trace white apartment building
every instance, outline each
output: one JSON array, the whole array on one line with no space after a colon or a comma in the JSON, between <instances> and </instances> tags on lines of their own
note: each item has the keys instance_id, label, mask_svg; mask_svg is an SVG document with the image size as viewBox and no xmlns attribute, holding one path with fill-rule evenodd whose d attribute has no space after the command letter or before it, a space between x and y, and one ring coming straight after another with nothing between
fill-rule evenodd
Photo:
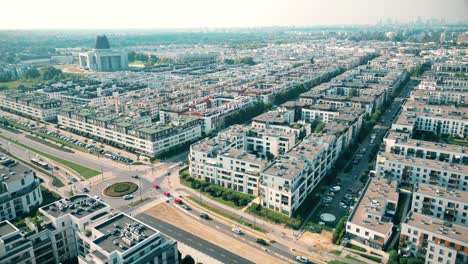
<instances>
[{"instance_id":1,"label":"white apartment building","mask_svg":"<svg viewBox=\"0 0 468 264\"><path fill-rule=\"evenodd\" d=\"M384 139L385 147L385 152L399 155L407 157L413 157L441 161L452 164L459 164L468 165L468 153L466 153L465 148L461 146L448 144L436 143L428 141L416 140L410 138L408 134L390 131Z\"/></svg>"},{"instance_id":2,"label":"white apartment building","mask_svg":"<svg viewBox=\"0 0 468 264\"><path fill-rule=\"evenodd\" d=\"M398 199L397 182L381 178L372 178L365 187L363 193L359 199L346 224L346 233L348 237L359 241L372 247L382 249L387 245L392 234L394 225L392 221L397 209Z\"/></svg>"},{"instance_id":3,"label":"white apartment building","mask_svg":"<svg viewBox=\"0 0 468 264\"><path fill-rule=\"evenodd\" d=\"M286 156L280 156L272 163L261 172L260 189L259 189L262 205L267 208L286 215L291 216L307 196L307 187L306 182L309 168L307 164L303 161Z\"/></svg>"},{"instance_id":4,"label":"white apartment building","mask_svg":"<svg viewBox=\"0 0 468 264\"><path fill-rule=\"evenodd\" d=\"M27 234L28 240L32 241L36 263L62 263L78 257L78 263L94 263L98 264L113 263L121 264L128 263L156 263L167 264L178 263L177 246L176 242L169 241L162 237L158 231L139 221L123 213L113 213L108 205L86 195L77 195L54 202L40 208L42 223L30 226L32 231Z\"/></svg>"},{"instance_id":5,"label":"white apartment building","mask_svg":"<svg viewBox=\"0 0 468 264\"><path fill-rule=\"evenodd\" d=\"M449 188L433 185L420 183L414 185L413 191L412 208L412 212L419 213L457 224L463 226L468 226L467 218L468 220L468 192L448 189Z\"/></svg>"},{"instance_id":6,"label":"white apartment building","mask_svg":"<svg viewBox=\"0 0 468 264\"><path fill-rule=\"evenodd\" d=\"M447 264L468 263L468 228L445 221L441 220L425 215L413 212L410 212L404 221L401 226L400 247L401 253L424 258L427 264L437 264L442 263Z\"/></svg>"},{"instance_id":7,"label":"white apartment building","mask_svg":"<svg viewBox=\"0 0 468 264\"><path fill-rule=\"evenodd\" d=\"M339 110L328 105L314 105L309 108L307 107L302 109L301 117L303 122L309 122L311 123L315 121L321 121L325 123L327 123L335 119L335 117L339 116L340 114Z\"/></svg>"},{"instance_id":8,"label":"white apartment building","mask_svg":"<svg viewBox=\"0 0 468 264\"><path fill-rule=\"evenodd\" d=\"M40 181L32 170L4 156L0 156L0 221L5 220L12 220L20 216L29 212L33 209L38 207L42 203L43 199L40 189Z\"/></svg>"},{"instance_id":9,"label":"white apartment building","mask_svg":"<svg viewBox=\"0 0 468 264\"><path fill-rule=\"evenodd\" d=\"M36 262L34 255L33 247L31 242L25 238L23 234L12 224L8 221L2 221L0 224L0 263L5 264L39 264L42 262Z\"/></svg>"},{"instance_id":10,"label":"white apartment building","mask_svg":"<svg viewBox=\"0 0 468 264\"><path fill-rule=\"evenodd\" d=\"M0 108L4 110L28 117L33 119L46 121L56 119L58 111L62 104L60 100L50 99L44 94L35 93L33 94L21 94L14 92L10 93L4 93L0 94Z\"/></svg>"},{"instance_id":11,"label":"white apartment building","mask_svg":"<svg viewBox=\"0 0 468 264\"><path fill-rule=\"evenodd\" d=\"M429 184L458 190L467 191L468 189L468 166L460 164L452 164L445 162L420 158L380 152L377 157L376 164L376 173L378 177L383 177L398 181L400 183L414 184L417 183Z\"/></svg>"},{"instance_id":12,"label":"white apartment building","mask_svg":"<svg viewBox=\"0 0 468 264\"><path fill-rule=\"evenodd\" d=\"M89 136L95 136L107 141L113 142L136 152L150 157L186 143L192 142L201 137L201 120L192 118L180 116L166 124L158 123L152 123L150 116L130 116L111 114L107 115L85 109L77 110L65 108L59 112L58 121L60 125L73 131L83 133Z\"/></svg>"}]
</instances>

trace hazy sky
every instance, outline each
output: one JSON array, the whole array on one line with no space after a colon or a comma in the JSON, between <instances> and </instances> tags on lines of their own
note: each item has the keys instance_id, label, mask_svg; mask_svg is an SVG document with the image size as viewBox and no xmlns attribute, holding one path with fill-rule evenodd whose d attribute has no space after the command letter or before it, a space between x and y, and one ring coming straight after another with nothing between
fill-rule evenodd
<instances>
[{"instance_id":1,"label":"hazy sky","mask_svg":"<svg viewBox=\"0 0 468 264\"><path fill-rule=\"evenodd\" d=\"M247 27L270 26L303 26L349 24L374 24L381 19L391 18L403 22L415 20L419 15L422 19L445 17L448 22L463 21L468 23L468 0L229 0L76 0L6 0L0 3L0 29L73 28L175 28L198 27Z\"/></svg>"}]
</instances>

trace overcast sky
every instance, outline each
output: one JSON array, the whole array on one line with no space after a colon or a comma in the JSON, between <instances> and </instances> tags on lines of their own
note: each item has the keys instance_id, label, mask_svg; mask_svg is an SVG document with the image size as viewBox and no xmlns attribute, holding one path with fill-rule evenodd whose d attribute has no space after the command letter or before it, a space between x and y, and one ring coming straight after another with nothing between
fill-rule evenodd
<instances>
[{"instance_id":1,"label":"overcast sky","mask_svg":"<svg viewBox=\"0 0 468 264\"><path fill-rule=\"evenodd\" d=\"M0 2L0 29L73 28L77 29L114 28L184 28L207 27L248 27L271 26L303 26L357 24L375 24L378 20L390 18L402 22L413 21L419 16L424 20L428 18L440 18L445 17L448 22L468 22L468 0L228 0L77 0L7 0Z\"/></svg>"}]
</instances>

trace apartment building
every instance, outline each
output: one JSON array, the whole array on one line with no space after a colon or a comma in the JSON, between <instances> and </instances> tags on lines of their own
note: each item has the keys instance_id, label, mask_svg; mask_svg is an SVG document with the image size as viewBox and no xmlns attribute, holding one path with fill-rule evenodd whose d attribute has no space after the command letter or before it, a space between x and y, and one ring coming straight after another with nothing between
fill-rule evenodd
<instances>
[{"instance_id":1,"label":"apartment building","mask_svg":"<svg viewBox=\"0 0 468 264\"><path fill-rule=\"evenodd\" d=\"M451 144L438 143L429 141L417 140L411 138L409 134L400 132L390 131L384 139L385 148L385 152L408 157L413 157L445 162L446 163L468 165L468 154L463 146Z\"/></svg>"},{"instance_id":2,"label":"apartment building","mask_svg":"<svg viewBox=\"0 0 468 264\"><path fill-rule=\"evenodd\" d=\"M78 259L78 263L98 263L102 264L109 263L158 263L167 264L178 263L177 244L162 237L159 231L125 214L112 212L111 208L106 204L87 195L80 194L54 202L39 209L42 214L38 223L27 223L30 230L26 232L25 236L33 245L35 263L62 263Z\"/></svg>"},{"instance_id":3,"label":"apartment building","mask_svg":"<svg viewBox=\"0 0 468 264\"><path fill-rule=\"evenodd\" d=\"M293 212L297 209L307 196L307 188L306 181L309 168L306 162L286 156L280 156L272 163L263 170L260 175L260 189L259 193L261 198L261 202L263 206L286 215L291 216Z\"/></svg>"},{"instance_id":4,"label":"apartment building","mask_svg":"<svg viewBox=\"0 0 468 264\"><path fill-rule=\"evenodd\" d=\"M153 123L150 116L145 112L118 113L111 111L101 111L90 109L63 108L59 111L58 118L59 125L78 133L83 133L88 136L97 137L108 142L112 142L135 152L151 157L175 147L192 142L201 137L201 132L202 121L194 118L181 116L167 123Z\"/></svg>"},{"instance_id":5,"label":"apartment building","mask_svg":"<svg viewBox=\"0 0 468 264\"><path fill-rule=\"evenodd\" d=\"M400 250L402 254L412 256L424 258L426 264L442 263L447 264L464 263L468 262L468 228L429 216L414 212L410 212L402 223L400 241Z\"/></svg>"},{"instance_id":6,"label":"apartment building","mask_svg":"<svg viewBox=\"0 0 468 264\"><path fill-rule=\"evenodd\" d=\"M42 262L36 262L34 256L33 247L31 241L27 240L24 236L21 231L8 221L2 221L0 224L0 263L5 264L38 264Z\"/></svg>"},{"instance_id":7,"label":"apartment building","mask_svg":"<svg viewBox=\"0 0 468 264\"><path fill-rule=\"evenodd\" d=\"M380 152L377 157L376 164L376 172L377 176L392 179L398 181L399 183L412 184L420 183L440 186L458 190L467 191L468 189L468 166L460 164L451 164L446 162L435 160L408 156L404 156L385 152Z\"/></svg>"},{"instance_id":8,"label":"apartment building","mask_svg":"<svg viewBox=\"0 0 468 264\"><path fill-rule=\"evenodd\" d=\"M15 91L13 92L9 91L0 94L0 109L24 116L33 119L37 120L48 121L56 119L59 108L62 106L62 102L58 100L53 99L49 99L47 95L39 93L20 93Z\"/></svg>"},{"instance_id":9,"label":"apartment building","mask_svg":"<svg viewBox=\"0 0 468 264\"><path fill-rule=\"evenodd\" d=\"M422 183L414 184L412 204L411 208L413 212L423 214L456 224L463 226L468 226L467 218L468 220L468 192L455 190L437 185L431 185Z\"/></svg>"},{"instance_id":10,"label":"apartment building","mask_svg":"<svg viewBox=\"0 0 468 264\"><path fill-rule=\"evenodd\" d=\"M392 235L394 226L393 222L393 218L396 213L399 195L397 189L397 182L381 178L372 178L364 188L363 192L351 214L346 224L346 233L349 238L357 240L372 247L380 249L384 249Z\"/></svg>"},{"instance_id":11,"label":"apartment building","mask_svg":"<svg viewBox=\"0 0 468 264\"><path fill-rule=\"evenodd\" d=\"M27 167L20 164L16 161L0 154L0 221L5 220L12 220L24 214L26 214L41 204L43 199L40 189L40 181L32 170Z\"/></svg>"}]
</instances>

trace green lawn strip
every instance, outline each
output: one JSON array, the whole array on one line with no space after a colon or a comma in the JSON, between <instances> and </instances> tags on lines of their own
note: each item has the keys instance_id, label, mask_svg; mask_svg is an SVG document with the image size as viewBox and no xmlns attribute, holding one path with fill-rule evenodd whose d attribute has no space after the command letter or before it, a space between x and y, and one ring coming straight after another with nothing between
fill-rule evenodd
<instances>
[{"instance_id":1,"label":"green lawn strip","mask_svg":"<svg viewBox=\"0 0 468 264\"><path fill-rule=\"evenodd\" d=\"M342 253L342 251L338 250L332 250L329 252L338 256L340 256Z\"/></svg>"},{"instance_id":2,"label":"green lawn strip","mask_svg":"<svg viewBox=\"0 0 468 264\"><path fill-rule=\"evenodd\" d=\"M63 147L61 147L55 144L44 140L37 137L36 137L29 135L25 135L25 137L29 139L37 142L52 148L62 151L70 153L74 153L75 152L71 150Z\"/></svg>"},{"instance_id":3,"label":"green lawn strip","mask_svg":"<svg viewBox=\"0 0 468 264\"><path fill-rule=\"evenodd\" d=\"M187 197L192 201L208 210L220 215L231 220L260 232L265 233L266 231L262 228L251 223L234 216L224 211L217 208L211 206L205 203L194 197L190 196Z\"/></svg>"},{"instance_id":4,"label":"green lawn strip","mask_svg":"<svg viewBox=\"0 0 468 264\"><path fill-rule=\"evenodd\" d=\"M359 246L355 245L351 243L349 243L345 246L348 248L362 252L366 252L367 251L366 249Z\"/></svg>"},{"instance_id":5,"label":"green lawn strip","mask_svg":"<svg viewBox=\"0 0 468 264\"><path fill-rule=\"evenodd\" d=\"M0 135L0 137L1 137L19 146L29 150L38 154L45 157L55 161L75 171L79 174L86 179L88 179L97 175L101 174L99 171L83 166L67 160L48 154L31 147L19 142L17 142L6 137Z\"/></svg>"},{"instance_id":6,"label":"green lawn strip","mask_svg":"<svg viewBox=\"0 0 468 264\"><path fill-rule=\"evenodd\" d=\"M380 263L382 262L382 259L377 257L361 253L358 254L358 255L364 258Z\"/></svg>"},{"instance_id":7,"label":"green lawn strip","mask_svg":"<svg viewBox=\"0 0 468 264\"><path fill-rule=\"evenodd\" d=\"M348 254L345 258L352 260L359 263L366 263L364 261L360 260L353 256L349 255Z\"/></svg>"},{"instance_id":8,"label":"green lawn strip","mask_svg":"<svg viewBox=\"0 0 468 264\"><path fill-rule=\"evenodd\" d=\"M0 149L2 152L6 153L13 158L22 162L26 164L28 164L28 166L32 167L37 171L51 178L52 178L52 185L56 187L61 187L65 186L63 182L57 178L57 177L43 169L29 162L23 160L13 155L6 150L1 148Z\"/></svg>"},{"instance_id":9,"label":"green lawn strip","mask_svg":"<svg viewBox=\"0 0 468 264\"><path fill-rule=\"evenodd\" d=\"M140 200L134 201L130 203L129 202L129 206L132 206L133 207L143 203L150 199L151 198L146 197Z\"/></svg>"},{"instance_id":10,"label":"green lawn strip","mask_svg":"<svg viewBox=\"0 0 468 264\"><path fill-rule=\"evenodd\" d=\"M253 204L248 208L246 212L257 215L258 216L271 221L277 224L283 224L291 228L297 229L301 226L302 222L302 220L298 218L293 218L272 210L261 206L257 204Z\"/></svg>"},{"instance_id":11,"label":"green lawn strip","mask_svg":"<svg viewBox=\"0 0 468 264\"><path fill-rule=\"evenodd\" d=\"M196 190L207 196L211 199L236 209L241 209L249 203L256 197L243 193L242 193L213 184L191 177L188 173L188 167L179 170L180 182L184 185L191 188Z\"/></svg>"},{"instance_id":12,"label":"green lawn strip","mask_svg":"<svg viewBox=\"0 0 468 264\"><path fill-rule=\"evenodd\" d=\"M21 134L23 133L19 130L13 127L9 127L4 125L0 125L1 128L5 130L9 131L16 134Z\"/></svg>"}]
</instances>

